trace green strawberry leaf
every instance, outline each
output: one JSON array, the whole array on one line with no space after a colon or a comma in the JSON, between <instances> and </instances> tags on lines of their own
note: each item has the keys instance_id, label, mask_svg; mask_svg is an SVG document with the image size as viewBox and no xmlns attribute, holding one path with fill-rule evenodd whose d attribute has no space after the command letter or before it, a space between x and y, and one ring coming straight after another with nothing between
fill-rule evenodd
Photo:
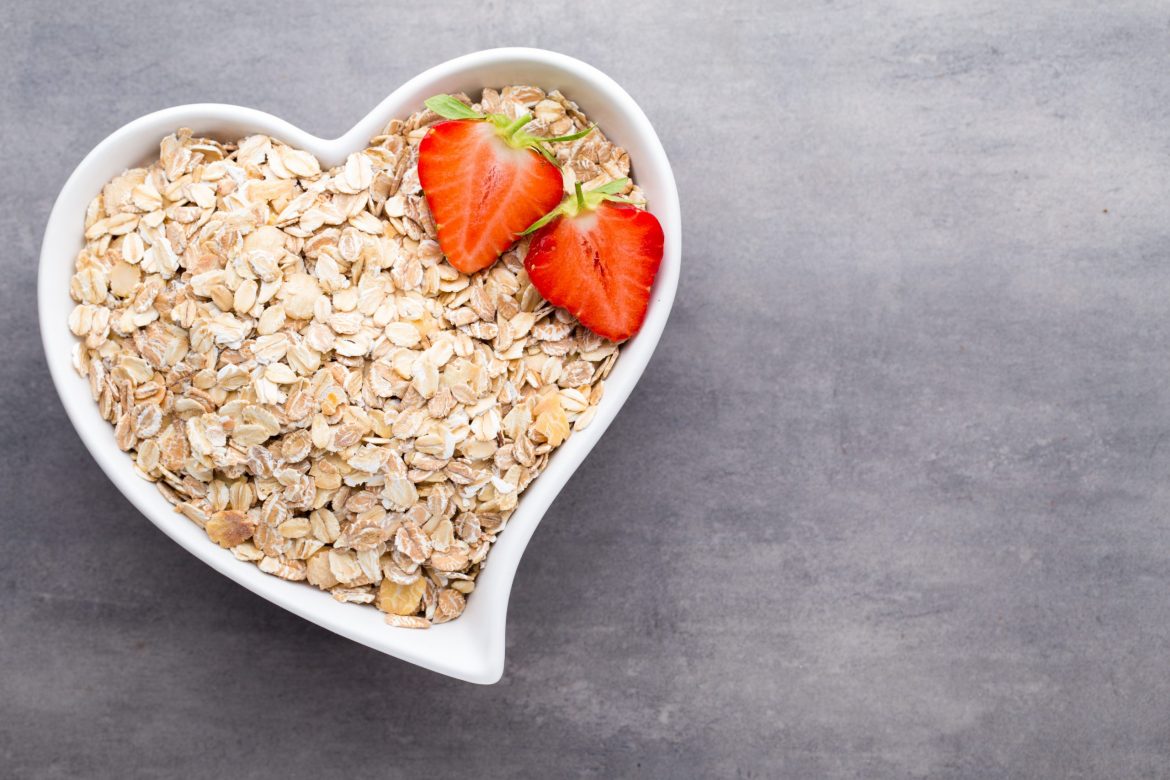
<instances>
[{"instance_id":1,"label":"green strawberry leaf","mask_svg":"<svg viewBox=\"0 0 1170 780\"><path fill-rule=\"evenodd\" d=\"M548 143L567 142L577 140L584 137L593 131L596 127L594 124L582 130L572 134L561 136L545 138L539 139L544 142Z\"/></svg>"},{"instance_id":2,"label":"green strawberry leaf","mask_svg":"<svg viewBox=\"0 0 1170 780\"><path fill-rule=\"evenodd\" d=\"M590 192L605 195L616 195L626 188L629 182L629 178L621 178L606 183L590 191Z\"/></svg>"},{"instance_id":3,"label":"green strawberry leaf","mask_svg":"<svg viewBox=\"0 0 1170 780\"><path fill-rule=\"evenodd\" d=\"M519 235L524 236L533 233L565 213L563 205L554 209L536 221Z\"/></svg>"},{"instance_id":4,"label":"green strawberry leaf","mask_svg":"<svg viewBox=\"0 0 1170 780\"><path fill-rule=\"evenodd\" d=\"M469 119L480 120L485 119L485 115L476 112L464 103L449 95L443 94L428 98L424 104L435 113L446 119Z\"/></svg>"}]
</instances>

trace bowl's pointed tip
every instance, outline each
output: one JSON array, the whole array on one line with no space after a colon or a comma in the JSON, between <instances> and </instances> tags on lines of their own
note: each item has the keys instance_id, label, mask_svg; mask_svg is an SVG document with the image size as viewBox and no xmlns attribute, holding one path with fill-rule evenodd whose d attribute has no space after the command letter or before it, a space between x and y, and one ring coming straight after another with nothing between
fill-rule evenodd
<instances>
[{"instance_id":1,"label":"bowl's pointed tip","mask_svg":"<svg viewBox=\"0 0 1170 780\"><path fill-rule=\"evenodd\" d=\"M469 651L462 660L455 665L442 671L450 676L454 676L467 682L480 685L492 685L502 680L505 664L505 654L502 646L498 648L487 648L480 651Z\"/></svg>"},{"instance_id":2,"label":"bowl's pointed tip","mask_svg":"<svg viewBox=\"0 0 1170 780\"><path fill-rule=\"evenodd\" d=\"M504 660L501 656L496 663L494 662L487 666L479 673L468 681L476 684L485 685L494 685L502 679L504 668Z\"/></svg>"},{"instance_id":3,"label":"bowl's pointed tip","mask_svg":"<svg viewBox=\"0 0 1170 780\"><path fill-rule=\"evenodd\" d=\"M502 678L505 665L506 650L504 641L506 614L506 600L504 609L494 616L489 630L482 635L482 642L475 652L473 662L468 666L469 675L465 679L470 682L483 685L491 685L496 683Z\"/></svg>"}]
</instances>

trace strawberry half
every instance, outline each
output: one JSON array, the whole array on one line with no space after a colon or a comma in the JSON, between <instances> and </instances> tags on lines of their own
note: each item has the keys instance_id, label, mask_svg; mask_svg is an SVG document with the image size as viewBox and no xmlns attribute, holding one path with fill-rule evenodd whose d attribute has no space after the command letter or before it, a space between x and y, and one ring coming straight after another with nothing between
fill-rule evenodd
<instances>
[{"instance_id":1,"label":"strawberry half","mask_svg":"<svg viewBox=\"0 0 1170 780\"><path fill-rule=\"evenodd\" d=\"M480 114L451 96L439 95L425 102L431 110L448 120L432 126L419 145L418 178L436 225L439 244L451 265L468 275L491 265L529 225L557 206L564 196L563 176L544 143L580 138L592 128L574 135L548 139L537 138L521 130L533 117L530 113L513 120L502 114Z\"/></svg>"},{"instance_id":2,"label":"strawberry half","mask_svg":"<svg viewBox=\"0 0 1170 780\"><path fill-rule=\"evenodd\" d=\"M664 236L660 223L652 214L613 195L625 187L627 180L622 179L585 193L578 182L575 195L529 229L534 232L524 263L532 283L547 301L568 310L593 332L614 341L626 340L639 330L646 316L652 284L663 258Z\"/></svg>"}]
</instances>

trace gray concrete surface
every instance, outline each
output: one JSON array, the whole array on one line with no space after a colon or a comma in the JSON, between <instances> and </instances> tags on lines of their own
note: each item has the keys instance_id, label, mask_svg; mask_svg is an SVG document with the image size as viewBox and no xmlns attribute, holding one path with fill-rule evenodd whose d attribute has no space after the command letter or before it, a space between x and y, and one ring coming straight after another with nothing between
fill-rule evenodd
<instances>
[{"instance_id":1,"label":"gray concrete surface","mask_svg":"<svg viewBox=\"0 0 1170 780\"><path fill-rule=\"evenodd\" d=\"M1170 244L1166 201L1170 124L1170 16L1164 3L799 2L527 4L462 0L402 5L339 2L280 7L250 3L134 4L114 0L88 4L10 3L0 17L0 236L2 458L0 472L0 775L7 777L342 777L499 777L1170 777ZM674 316L638 391L537 533L515 583L505 680L491 688L463 685L382 656L307 624L224 580L155 531L105 480L66 421L40 356L33 295L40 236L55 191L89 147L130 118L165 105L214 99L258 106L321 134L338 134L406 77L450 56L503 43L553 47L595 63L626 85L656 123L676 167L685 215L685 265Z\"/></svg>"}]
</instances>

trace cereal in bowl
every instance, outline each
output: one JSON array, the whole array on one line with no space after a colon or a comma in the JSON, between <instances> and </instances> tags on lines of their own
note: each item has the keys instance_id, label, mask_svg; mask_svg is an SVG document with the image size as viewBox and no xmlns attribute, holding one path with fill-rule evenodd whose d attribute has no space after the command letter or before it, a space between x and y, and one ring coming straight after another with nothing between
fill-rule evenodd
<instances>
[{"instance_id":1,"label":"cereal in bowl","mask_svg":"<svg viewBox=\"0 0 1170 780\"><path fill-rule=\"evenodd\" d=\"M272 575L326 589L339 601L375 605L394 626L425 627L459 617L493 543L525 490L564 439L589 424L620 349L542 299L523 268L528 239L522 238L489 267L465 275L446 261L418 176L418 145L439 116L427 109L395 122L337 168L324 170L313 155L259 134L228 143L197 137L185 128L161 140L159 160L112 179L90 205L70 291L77 303L68 323L77 338L74 363L138 474L154 483L179 514L203 528L210 540ZM473 110L517 116L532 113L526 132L551 138L587 130L587 118L564 95L527 86L484 91ZM628 156L596 129L580 138L547 144L569 188L611 186L629 175ZM640 191L627 179L620 194L637 201Z\"/></svg>"}]
</instances>

